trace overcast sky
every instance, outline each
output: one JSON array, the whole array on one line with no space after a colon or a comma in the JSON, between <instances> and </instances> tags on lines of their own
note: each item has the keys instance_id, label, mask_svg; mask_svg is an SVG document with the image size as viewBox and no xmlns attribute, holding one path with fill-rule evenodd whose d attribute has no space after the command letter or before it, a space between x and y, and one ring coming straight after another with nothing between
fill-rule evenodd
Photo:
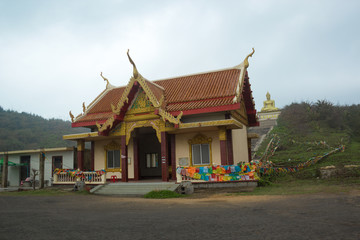
<instances>
[{"instance_id":1,"label":"overcast sky","mask_svg":"<svg viewBox=\"0 0 360 240\"><path fill-rule=\"evenodd\" d=\"M267 90L279 108L294 102L319 100L325 99L337 104L360 104L360 81L359 77L360 57L360 1L314 1L249 1L231 0L213 1L209 0L175 1L129 1L109 0L105 1L85 0L40 1L32 0L0 0L0 106L6 109L32 113L48 118L70 119L68 112L72 111L75 116L82 112L82 102L89 104L107 85L100 76L101 71L114 86L125 86L132 75L132 68L125 53L129 49L140 73L149 80L154 80L231 67L241 63L254 46L256 52L249 60L250 65L248 69L257 111L261 109Z\"/></svg>"}]
</instances>

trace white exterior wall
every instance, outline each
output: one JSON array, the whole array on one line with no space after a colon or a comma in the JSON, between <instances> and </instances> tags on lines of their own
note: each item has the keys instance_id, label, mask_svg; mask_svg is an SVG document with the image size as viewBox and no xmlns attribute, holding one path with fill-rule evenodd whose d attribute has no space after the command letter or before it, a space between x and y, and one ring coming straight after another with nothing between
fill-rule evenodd
<instances>
[{"instance_id":1,"label":"white exterior wall","mask_svg":"<svg viewBox=\"0 0 360 240\"><path fill-rule=\"evenodd\" d=\"M44 176L44 180L49 182L49 185L52 177L52 156L63 156L63 168L68 169L73 169L74 165L74 151L70 151L65 151L47 152L45 153ZM39 160L40 156L39 152L32 153L10 154L8 156L8 160L14 163L20 164L20 160L21 156L30 156L30 177L32 173L32 169L39 170ZM8 166L8 176L9 186L20 186L20 166ZM39 174L36 178L36 180L39 180Z\"/></svg>"},{"instance_id":2,"label":"white exterior wall","mask_svg":"<svg viewBox=\"0 0 360 240\"><path fill-rule=\"evenodd\" d=\"M8 178L9 186L19 186L20 184L20 166L8 166ZM10 161L16 163L20 163L20 156L16 156L10 155L8 157L8 161Z\"/></svg>"},{"instance_id":3,"label":"white exterior wall","mask_svg":"<svg viewBox=\"0 0 360 240\"><path fill-rule=\"evenodd\" d=\"M175 138L176 150L176 166L179 166L179 159L182 158L188 158L190 164L190 149L188 141L189 140L195 137L198 133L199 132L193 132L195 133L190 133L176 134ZM204 135L212 138L211 148L212 164L215 165L221 165L220 149L219 132L217 131L210 131L208 132L202 132L200 133Z\"/></svg>"},{"instance_id":4,"label":"white exterior wall","mask_svg":"<svg viewBox=\"0 0 360 240\"><path fill-rule=\"evenodd\" d=\"M234 165L235 165L240 162L249 162L248 155L248 150L247 133L247 129L245 125L242 129L233 129L232 132L233 152L234 161Z\"/></svg>"},{"instance_id":5,"label":"white exterior wall","mask_svg":"<svg viewBox=\"0 0 360 240\"><path fill-rule=\"evenodd\" d=\"M94 162L94 169L95 171L99 170L106 169L105 162L105 152L104 147L109 144L113 141L120 145L121 141L119 137L114 139L105 140L99 141L95 141ZM132 137L129 141L128 148L128 160L131 164L128 164L128 178L134 178L134 161L133 144L133 140ZM116 175L119 178L121 178L121 173L119 172L106 172L106 179L110 179L112 175Z\"/></svg>"}]
</instances>

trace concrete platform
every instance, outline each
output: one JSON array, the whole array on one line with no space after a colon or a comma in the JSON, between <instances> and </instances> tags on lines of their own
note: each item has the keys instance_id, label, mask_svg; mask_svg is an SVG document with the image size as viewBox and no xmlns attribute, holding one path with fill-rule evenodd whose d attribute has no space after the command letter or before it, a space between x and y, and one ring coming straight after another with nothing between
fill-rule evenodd
<instances>
[{"instance_id":1,"label":"concrete platform","mask_svg":"<svg viewBox=\"0 0 360 240\"><path fill-rule=\"evenodd\" d=\"M175 191L175 189L180 185L173 182L129 182L125 183L121 182L117 182L115 183L109 183L104 185L100 185L90 190L91 193L102 195L111 195L134 196L141 196L146 194L149 192L156 190L166 190Z\"/></svg>"},{"instance_id":2,"label":"concrete platform","mask_svg":"<svg viewBox=\"0 0 360 240\"><path fill-rule=\"evenodd\" d=\"M194 188L195 192L205 191L214 192L251 192L257 187L258 183L258 181L254 180L251 180L247 181L240 181L220 182L197 182L193 183Z\"/></svg>"},{"instance_id":3,"label":"concrete platform","mask_svg":"<svg viewBox=\"0 0 360 240\"><path fill-rule=\"evenodd\" d=\"M4 188L0 188L0 192L15 192L25 190L33 190L33 187L27 187L9 186L11 187ZM35 189L39 189L37 186Z\"/></svg>"}]
</instances>

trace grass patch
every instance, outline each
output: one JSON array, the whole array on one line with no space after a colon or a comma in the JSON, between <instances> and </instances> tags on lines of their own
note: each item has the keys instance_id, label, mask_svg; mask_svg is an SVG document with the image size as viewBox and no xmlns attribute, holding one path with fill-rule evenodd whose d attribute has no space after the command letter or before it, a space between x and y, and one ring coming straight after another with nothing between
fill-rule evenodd
<instances>
[{"instance_id":1,"label":"grass patch","mask_svg":"<svg viewBox=\"0 0 360 240\"><path fill-rule=\"evenodd\" d=\"M360 178L337 178L324 180L318 179L306 179L300 180L296 179L292 179L288 177L284 177L284 179L276 181L264 187L259 187L255 188L253 192L238 193L237 195L289 195L304 194L327 193L347 193L353 190L360 190ZM288 178L290 180L284 180Z\"/></svg>"},{"instance_id":2,"label":"grass patch","mask_svg":"<svg viewBox=\"0 0 360 240\"><path fill-rule=\"evenodd\" d=\"M155 190L150 192L145 195L144 194L144 198L160 199L173 198L178 198L186 196L181 194L180 194L173 191L167 190L161 190L157 191Z\"/></svg>"},{"instance_id":3,"label":"grass patch","mask_svg":"<svg viewBox=\"0 0 360 240\"><path fill-rule=\"evenodd\" d=\"M331 129L325 132L314 132L310 133L306 136L302 136L294 134L291 134L290 130L280 126L276 126L262 144L256 154L258 158L262 156L271 138L275 133L280 139L280 144L274 155L268 159L276 164L276 165L286 167L293 166L306 161L315 156L321 156L342 144L345 144L347 150L350 150L348 154L345 154L348 162L356 161L354 158L355 152L359 153L359 148L360 142L354 140L354 141L349 140L349 136L345 133L332 130ZM316 144L321 141L326 141L326 145Z\"/></svg>"}]
</instances>

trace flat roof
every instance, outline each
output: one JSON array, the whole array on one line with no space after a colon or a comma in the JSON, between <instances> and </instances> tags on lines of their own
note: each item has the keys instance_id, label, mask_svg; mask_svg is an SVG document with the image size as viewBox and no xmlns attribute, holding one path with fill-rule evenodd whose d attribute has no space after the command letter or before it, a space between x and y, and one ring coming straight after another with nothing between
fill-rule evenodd
<instances>
[{"instance_id":1,"label":"flat roof","mask_svg":"<svg viewBox=\"0 0 360 240\"><path fill-rule=\"evenodd\" d=\"M0 155L4 155L7 154L9 155L18 154L37 153L38 153L42 151L49 152L66 151L73 151L74 149L74 147L60 147L58 148L45 148L41 149L23 150L18 150L12 151L0 152Z\"/></svg>"}]
</instances>

